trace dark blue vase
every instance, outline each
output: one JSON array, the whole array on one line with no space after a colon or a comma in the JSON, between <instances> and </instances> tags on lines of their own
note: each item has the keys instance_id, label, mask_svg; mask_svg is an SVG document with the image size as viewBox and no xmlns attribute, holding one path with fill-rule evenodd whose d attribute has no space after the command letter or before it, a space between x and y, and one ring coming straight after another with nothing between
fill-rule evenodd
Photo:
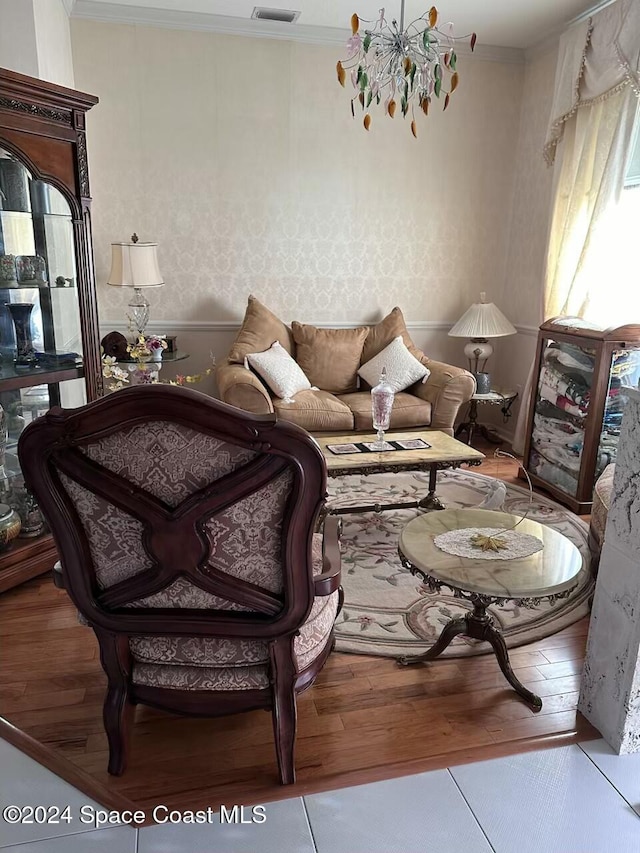
<instances>
[{"instance_id":1,"label":"dark blue vase","mask_svg":"<svg viewBox=\"0 0 640 853\"><path fill-rule=\"evenodd\" d=\"M33 303L6 303L6 306L10 313L15 327L16 341L17 348L15 362L17 366L21 365L26 366L31 365L34 361L35 352L31 332L31 313L34 307Z\"/></svg>"}]
</instances>

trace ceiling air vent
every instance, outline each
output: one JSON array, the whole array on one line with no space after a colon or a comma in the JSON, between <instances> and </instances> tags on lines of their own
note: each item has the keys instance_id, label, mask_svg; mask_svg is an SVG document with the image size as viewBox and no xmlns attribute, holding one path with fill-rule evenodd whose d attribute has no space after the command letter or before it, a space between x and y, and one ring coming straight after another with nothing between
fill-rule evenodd
<instances>
[{"instance_id":1,"label":"ceiling air vent","mask_svg":"<svg viewBox=\"0 0 640 853\"><path fill-rule=\"evenodd\" d=\"M294 23L298 18L301 12L291 10L260 7L254 7L253 12L251 17L255 19L287 23Z\"/></svg>"}]
</instances>

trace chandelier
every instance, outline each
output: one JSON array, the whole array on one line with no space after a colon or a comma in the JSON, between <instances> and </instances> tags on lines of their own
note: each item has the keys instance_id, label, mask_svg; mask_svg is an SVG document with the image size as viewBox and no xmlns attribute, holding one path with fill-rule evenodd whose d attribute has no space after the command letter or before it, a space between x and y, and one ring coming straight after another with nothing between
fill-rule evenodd
<instances>
[{"instance_id":1,"label":"chandelier","mask_svg":"<svg viewBox=\"0 0 640 853\"><path fill-rule=\"evenodd\" d=\"M399 107L403 117L411 116L411 133L417 138L415 115L416 108L427 116L433 98L442 99L443 109L448 107L450 99L459 82L455 44L460 41L469 39L471 50L475 48L476 34L456 38L453 34L453 24L447 22L441 30L438 26L438 12L435 6L404 28L405 0L401 0L400 24L394 19L388 25L383 7L377 21L361 21L355 12L351 19L352 34L347 43L348 57L336 65L338 81L344 88L348 72L356 93L351 100L351 110L354 118L357 100L365 114L363 120L364 128L368 131L371 124L370 105L384 101L384 111L392 119ZM374 25L361 32L361 23Z\"/></svg>"}]
</instances>

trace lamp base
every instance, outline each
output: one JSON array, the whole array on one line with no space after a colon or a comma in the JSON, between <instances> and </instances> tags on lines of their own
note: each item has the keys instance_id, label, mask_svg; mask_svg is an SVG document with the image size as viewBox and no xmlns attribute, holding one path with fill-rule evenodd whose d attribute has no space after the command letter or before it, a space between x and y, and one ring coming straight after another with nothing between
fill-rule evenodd
<instances>
[{"instance_id":1,"label":"lamp base","mask_svg":"<svg viewBox=\"0 0 640 853\"><path fill-rule=\"evenodd\" d=\"M144 295L141 288L135 287L133 296L128 305L131 312L129 317L135 326L139 336L144 336L144 332L148 322L150 314L150 304Z\"/></svg>"},{"instance_id":2,"label":"lamp base","mask_svg":"<svg viewBox=\"0 0 640 853\"><path fill-rule=\"evenodd\" d=\"M470 372L476 374L483 372L487 361L493 352L493 348L490 342L485 338L475 338L468 341L464 348L464 353L467 358Z\"/></svg>"}]
</instances>

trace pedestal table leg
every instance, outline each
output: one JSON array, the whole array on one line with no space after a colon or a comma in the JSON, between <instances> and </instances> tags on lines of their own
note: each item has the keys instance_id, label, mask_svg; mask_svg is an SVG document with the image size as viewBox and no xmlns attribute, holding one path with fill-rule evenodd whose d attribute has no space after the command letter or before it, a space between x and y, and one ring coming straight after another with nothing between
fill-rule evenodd
<instances>
[{"instance_id":1,"label":"pedestal table leg","mask_svg":"<svg viewBox=\"0 0 640 853\"><path fill-rule=\"evenodd\" d=\"M435 494L438 469L438 463L431 463L429 470L429 490L427 495L418 502L418 508L429 511L434 510L444 510L445 506Z\"/></svg>"},{"instance_id":2,"label":"pedestal table leg","mask_svg":"<svg viewBox=\"0 0 640 853\"><path fill-rule=\"evenodd\" d=\"M462 616L451 620L444 628L435 644L424 654L417 656L405 656L398 658L398 663L402 665L408 665L432 660L443 652L455 637L462 634L473 639L489 642L496 656L500 668L508 682L519 695L536 710L540 710L542 706L542 699L527 689L517 678L510 665L507 648L500 630L496 626L492 618L487 612L487 605L481 596L473 596L471 600L473 604L473 611Z\"/></svg>"}]
</instances>

